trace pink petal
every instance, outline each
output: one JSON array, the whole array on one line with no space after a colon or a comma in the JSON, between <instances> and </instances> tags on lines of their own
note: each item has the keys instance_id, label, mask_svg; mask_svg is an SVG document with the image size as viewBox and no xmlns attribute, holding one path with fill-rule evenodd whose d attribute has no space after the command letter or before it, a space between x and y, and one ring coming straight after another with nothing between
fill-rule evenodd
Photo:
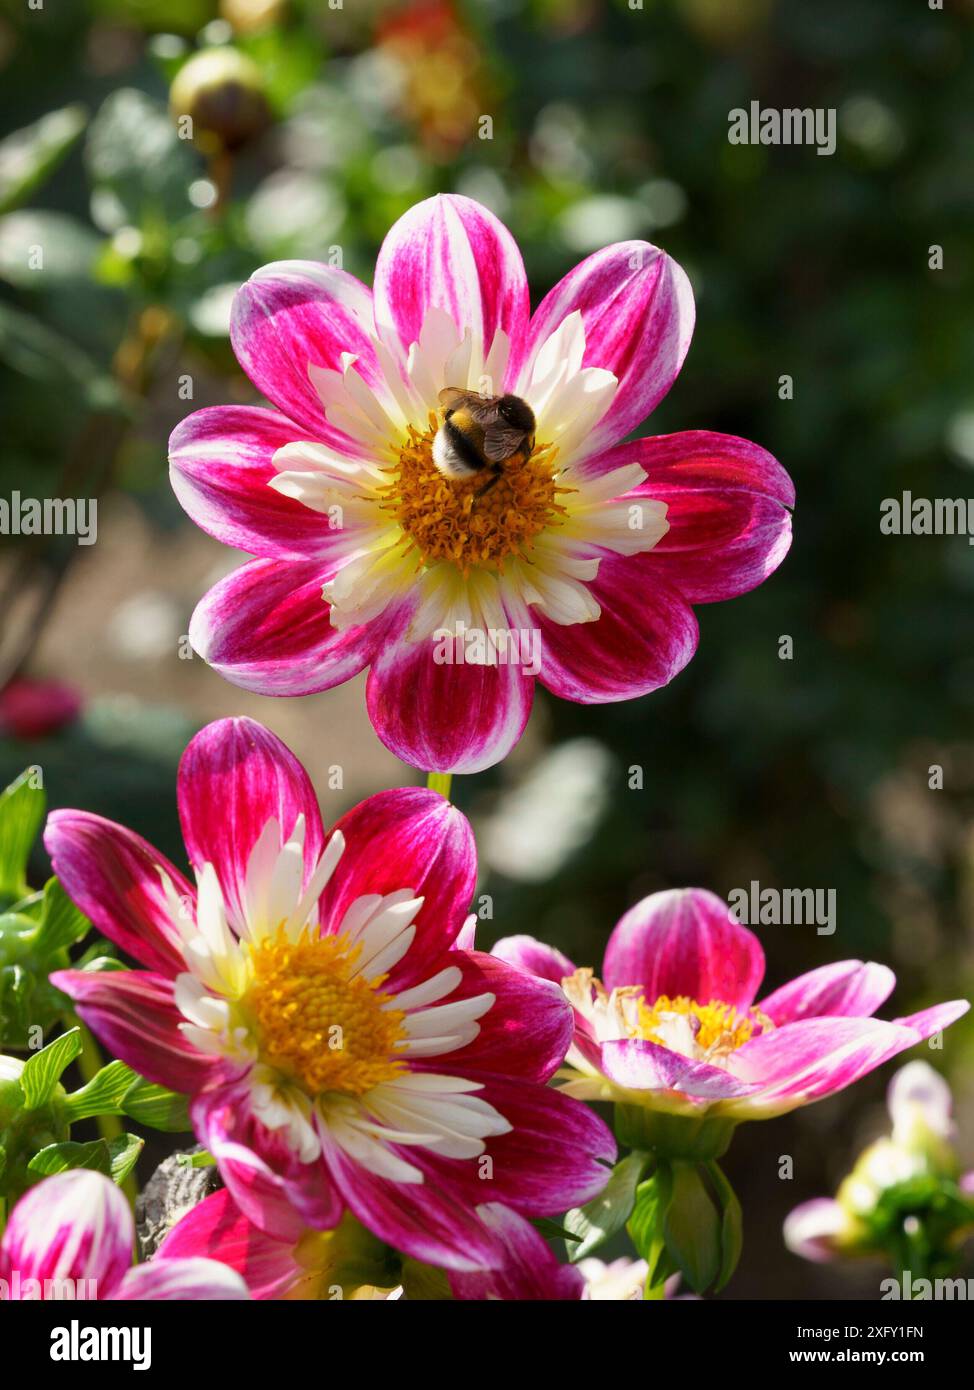
<instances>
[{"instance_id":1,"label":"pink petal","mask_svg":"<svg viewBox=\"0 0 974 1390\"><path fill-rule=\"evenodd\" d=\"M725 1069L690 1059L652 1042L640 1039L619 1039L603 1043L600 1052L600 1070L617 1085L635 1091L671 1092L676 1097L687 1097L693 1100L714 1101L750 1094L756 1087L731 1076Z\"/></svg>"},{"instance_id":2,"label":"pink petal","mask_svg":"<svg viewBox=\"0 0 974 1390\"><path fill-rule=\"evenodd\" d=\"M477 1207L477 1216L497 1237L504 1251L504 1264L497 1269L471 1273L451 1272L449 1279L454 1298L462 1300L577 1300L582 1298L586 1287L584 1276L577 1268L559 1262L547 1243L529 1222L501 1204L494 1202Z\"/></svg>"},{"instance_id":3,"label":"pink petal","mask_svg":"<svg viewBox=\"0 0 974 1390\"><path fill-rule=\"evenodd\" d=\"M703 888L657 892L635 904L620 920L611 934L604 959L603 980L608 989L639 984L650 1004L661 995L686 996L704 1005L717 1000L743 1011L750 1006L764 972L764 953L756 935L733 920L726 903Z\"/></svg>"},{"instance_id":4,"label":"pink petal","mask_svg":"<svg viewBox=\"0 0 974 1390\"><path fill-rule=\"evenodd\" d=\"M501 938L492 948L491 954L528 973L554 982L560 985L563 979L575 973L576 967L562 952L525 934Z\"/></svg>"},{"instance_id":5,"label":"pink petal","mask_svg":"<svg viewBox=\"0 0 974 1390\"><path fill-rule=\"evenodd\" d=\"M211 588L198 605L191 619L189 633L192 645L204 660L234 685L266 695L283 696L314 693L331 688L358 674L370 661L383 629L379 622L340 631L331 624L329 604L322 598L322 586L333 574L318 562L293 563L259 558L244 565Z\"/></svg>"},{"instance_id":6,"label":"pink petal","mask_svg":"<svg viewBox=\"0 0 974 1390\"><path fill-rule=\"evenodd\" d=\"M275 1236L266 1234L253 1225L234 1204L228 1190L221 1189L206 1198L190 1210L169 1232L158 1251L157 1260L184 1260L188 1257L199 1256L220 1261L242 1276L253 1298L263 1300L281 1298L308 1273L295 1259L295 1245L304 1231L303 1223L288 1209L284 1229ZM293 1238L285 1240L284 1231Z\"/></svg>"},{"instance_id":7,"label":"pink petal","mask_svg":"<svg viewBox=\"0 0 974 1390\"><path fill-rule=\"evenodd\" d=\"M450 1270L476 1271L499 1263L502 1253L493 1234L479 1221L467 1196L437 1173L436 1180L419 1183L398 1183L378 1176L361 1166L336 1144L327 1143L325 1159L336 1184L350 1210L364 1226L388 1244L418 1260ZM418 1156L425 1151L401 1147L392 1150L406 1161L423 1167Z\"/></svg>"},{"instance_id":8,"label":"pink petal","mask_svg":"<svg viewBox=\"0 0 974 1390\"><path fill-rule=\"evenodd\" d=\"M736 1076L761 1085L750 1097L724 1107L729 1113L742 1118L778 1114L838 1092L922 1039L912 1028L870 1018L816 1017L802 1019L761 1034L736 1051L727 1063Z\"/></svg>"},{"instance_id":9,"label":"pink petal","mask_svg":"<svg viewBox=\"0 0 974 1390\"><path fill-rule=\"evenodd\" d=\"M744 439L703 431L693 431L634 441L617 447L585 463L583 472L601 473L637 462L649 476L626 497L655 499L666 503L669 530L651 551L638 557L638 565L649 585L658 576L693 603L710 602L733 598L758 586L781 564L791 544L791 517L788 509L794 505L794 487L787 473L767 451Z\"/></svg>"},{"instance_id":10,"label":"pink petal","mask_svg":"<svg viewBox=\"0 0 974 1390\"><path fill-rule=\"evenodd\" d=\"M678 375L690 343L694 321L693 293L683 269L661 250L645 242L632 241L609 246L584 260L549 292L531 319L528 360L571 313L580 310L585 332L584 366L610 370L618 378L618 388L609 410L589 437L585 453L594 454L612 445L641 423L668 391Z\"/></svg>"},{"instance_id":11,"label":"pink petal","mask_svg":"<svg viewBox=\"0 0 974 1390\"><path fill-rule=\"evenodd\" d=\"M598 576L588 587L601 607L601 616L592 622L561 625L551 622L538 607L532 610L542 634L541 682L553 693L565 699L587 704L612 702L636 698L669 683L688 664L696 649L699 628L691 609L679 593L657 578L650 581L638 562L641 557L602 556Z\"/></svg>"},{"instance_id":12,"label":"pink petal","mask_svg":"<svg viewBox=\"0 0 974 1390\"><path fill-rule=\"evenodd\" d=\"M156 1258L129 1271L112 1297L117 1301L249 1301L250 1295L246 1284L239 1274L224 1264L206 1258L164 1259Z\"/></svg>"},{"instance_id":13,"label":"pink petal","mask_svg":"<svg viewBox=\"0 0 974 1390\"><path fill-rule=\"evenodd\" d=\"M311 877L325 842L317 799L309 777L295 756L278 737L254 720L243 717L212 722L193 738L182 756L178 776L178 805L184 838L191 863L198 871L206 862L214 865L232 921L238 926L246 920L244 904L247 866L254 846L271 817L277 821L282 846L291 837L299 816L304 818L304 885Z\"/></svg>"},{"instance_id":14,"label":"pink petal","mask_svg":"<svg viewBox=\"0 0 974 1390\"><path fill-rule=\"evenodd\" d=\"M913 1029L924 1040L943 1030L970 1010L970 1002L965 1000L955 1000L934 1006L895 1021L899 1025Z\"/></svg>"},{"instance_id":15,"label":"pink petal","mask_svg":"<svg viewBox=\"0 0 974 1390\"><path fill-rule=\"evenodd\" d=\"M529 294L522 258L512 235L493 214L470 198L445 193L413 206L388 232L377 258L374 283L375 319L380 333L389 346L407 350L419 337L429 307L445 310L459 330L471 329L476 344L488 352L499 328L507 334L513 348L506 377L514 379L528 328Z\"/></svg>"},{"instance_id":16,"label":"pink petal","mask_svg":"<svg viewBox=\"0 0 974 1390\"><path fill-rule=\"evenodd\" d=\"M190 1109L197 1135L217 1161L220 1174L234 1202L244 1216L266 1234L290 1241L298 1239L300 1225L329 1230L337 1225L345 1208L322 1162L301 1163L282 1137L264 1126L250 1112L247 1080L240 1085L219 1086L197 1098Z\"/></svg>"},{"instance_id":17,"label":"pink petal","mask_svg":"<svg viewBox=\"0 0 974 1390\"><path fill-rule=\"evenodd\" d=\"M74 1169L43 1180L21 1198L11 1212L0 1246L0 1276L9 1283L14 1272L19 1272L21 1289L28 1280L95 1280L98 1299L108 1298L131 1264L135 1225L125 1196L106 1176L90 1170Z\"/></svg>"},{"instance_id":18,"label":"pink petal","mask_svg":"<svg viewBox=\"0 0 974 1390\"><path fill-rule=\"evenodd\" d=\"M430 1175L434 1185L451 1184L465 1195L465 1201L474 1207L487 1196L528 1216L547 1216L587 1202L603 1190L616 1157L616 1143L601 1119L589 1107L557 1090L511 1078L471 1071L471 1078L485 1083L478 1095L498 1110L512 1126L511 1132L488 1139L487 1150L493 1163L484 1178L479 1161L442 1158L433 1151L409 1150L406 1156ZM452 1065L440 1068L453 1073Z\"/></svg>"},{"instance_id":19,"label":"pink petal","mask_svg":"<svg viewBox=\"0 0 974 1390\"><path fill-rule=\"evenodd\" d=\"M464 980L443 1002L451 1003L485 993L495 994L495 1002L480 1020L480 1032L473 1041L449 1054L445 1064L444 1057L433 1057L428 1063L416 1064L417 1069L439 1072L447 1065L450 1072L473 1076L482 1071L543 1083L548 1080L562 1063L573 1038L573 1011L559 985L530 976L489 954L453 952L441 964L460 967Z\"/></svg>"},{"instance_id":20,"label":"pink petal","mask_svg":"<svg viewBox=\"0 0 974 1390\"><path fill-rule=\"evenodd\" d=\"M849 1218L838 1202L827 1198L815 1198L796 1206L786 1217L783 1230L785 1244L793 1253L813 1262L826 1262L836 1257L840 1249L837 1239L849 1225Z\"/></svg>"},{"instance_id":21,"label":"pink petal","mask_svg":"<svg viewBox=\"0 0 974 1390\"><path fill-rule=\"evenodd\" d=\"M330 526L327 518L268 485L279 474L272 461L275 451L303 437L303 430L279 412L254 407L222 406L203 409L191 414L176 427L170 439L170 480L177 499L192 519L203 531L226 544L266 558L299 560L319 559L323 564L344 544L342 530Z\"/></svg>"},{"instance_id":22,"label":"pink petal","mask_svg":"<svg viewBox=\"0 0 974 1390\"><path fill-rule=\"evenodd\" d=\"M532 705L534 681L516 664L479 665L438 663L434 658L436 643L429 641L391 643L378 653L367 680L367 707L372 724L383 743L403 761L424 771L471 773L482 771L505 758L523 734Z\"/></svg>"},{"instance_id":23,"label":"pink petal","mask_svg":"<svg viewBox=\"0 0 974 1390\"><path fill-rule=\"evenodd\" d=\"M172 919L160 873L168 875L178 896L189 904L195 903L195 890L165 857L134 832L108 820L82 811L56 810L48 816L44 840L56 874L69 896L101 932L132 957L164 975L173 975L185 969L178 928Z\"/></svg>"},{"instance_id":24,"label":"pink petal","mask_svg":"<svg viewBox=\"0 0 974 1390\"><path fill-rule=\"evenodd\" d=\"M759 1002L758 1008L779 1025L815 1015L870 1017L887 999L895 986L895 974L887 967L876 963L851 960L826 965L795 978Z\"/></svg>"},{"instance_id":25,"label":"pink petal","mask_svg":"<svg viewBox=\"0 0 974 1390\"><path fill-rule=\"evenodd\" d=\"M194 1093L213 1079L217 1065L213 1058L197 1050L186 1040L178 1025L185 1020L173 1001L173 980L147 971L88 971L65 970L52 973L51 982L75 1001L77 1013L107 1049L152 1082L180 1092Z\"/></svg>"},{"instance_id":26,"label":"pink petal","mask_svg":"<svg viewBox=\"0 0 974 1390\"><path fill-rule=\"evenodd\" d=\"M327 421L322 406L308 373L309 365L340 371L344 352L355 354L358 369L368 384L375 384L380 375L372 342L372 298L369 290L348 273L313 261L274 262L259 269L237 292L232 308L231 341L239 362L260 392L301 427L295 437L322 439L346 453L351 441Z\"/></svg>"},{"instance_id":27,"label":"pink petal","mask_svg":"<svg viewBox=\"0 0 974 1390\"><path fill-rule=\"evenodd\" d=\"M320 902L320 918L326 930L337 931L349 906L359 897L408 889L424 901L415 918L416 936L405 958L392 970L385 989L401 989L430 977L445 965L455 962L442 960L464 922L476 882L476 853L472 829L463 814L437 793L414 787L380 792L351 809L335 826L345 837L345 850Z\"/></svg>"}]
</instances>

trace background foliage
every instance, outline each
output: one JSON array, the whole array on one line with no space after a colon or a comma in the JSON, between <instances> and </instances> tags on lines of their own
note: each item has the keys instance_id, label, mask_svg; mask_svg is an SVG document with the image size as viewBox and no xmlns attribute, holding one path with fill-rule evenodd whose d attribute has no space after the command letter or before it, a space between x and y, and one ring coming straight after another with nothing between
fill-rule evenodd
<instances>
[{"instance_id":1,"label":"background foliage","mask_svg":"<svg viewBox=\"0 0 974 1390\"><path fill-rule=\"evenodd\" d=\"M774 580L746 599L702 610L700 655L670 689L640 702L590 709L541 700L525 742L507 767L458 786L457 800L476 819L494 915L484 938L528 930L595 964L617 915L646 891L693 882L722 893L747 884L836 889L839 927L831 938L801 926L764 929L771 983L836 958L873 955L898 969L897 1013L972 990L974 552L963 538L882 536L878 508L886 496L967 497L974 460L974 263L970 93L974 86L973 5L960 0L940 12L914 0L662 0L497 0L473 5L294 0L88 0L68 6L0 2L0 235L1 495L100 496L98 545L80 550L69 537L5 542L0 577L0 787L30 764L41 764L50 805L81 805L119 818L178 856L173 773L186 737L210 717L248 711L282 733L313 771L329 819L357 797L410 776L374 740L357 687L281 704L237 692L178 650L196 598L235 559L188 524L167 489L165 441L174 422L197 405L254 398L230 351L225 328L231 291L262 261L341 251L345 268L368 280L380 237L405 207L439 189L478 196L507 220L523 248L535 301L581 256L609 241L638 235L660 243L688 268L699 300L697 333L682 377L651 423L655 432L702 427L743 434L771 448L797 480L795 548ZM847 1094L774 1125L742 1130L727 1167L745 1205L745 1256L728 1296L875 1296L876 1276L809 1268L783 1251L779 1218L801 1198L832 1190L857 1148L879 1128L885 1072ZM194 49L231 43L259 64L267 128L228 158L179 141L167 110L168 83ZM838 150L730 146L727 112L750 103L837 108ZM939 1055L956 1087L966 1154L974 1154L973 1031L962 1022ZM795 1156L795 1180L778 1180L782 1154ZM29 269L28 248L43 245L44 270ZM794 400L779 399L781 374L794 378ZM793 660L778 659L781 635L794 638ZM943 270L929 269L930 246L943 246ZM930 766L944 767L943 790L930 790ZM328 791L328 769L342 763L342 785ZM477 138L481 115L493 117L492 139Z\"/></svg>"}]
</instances>

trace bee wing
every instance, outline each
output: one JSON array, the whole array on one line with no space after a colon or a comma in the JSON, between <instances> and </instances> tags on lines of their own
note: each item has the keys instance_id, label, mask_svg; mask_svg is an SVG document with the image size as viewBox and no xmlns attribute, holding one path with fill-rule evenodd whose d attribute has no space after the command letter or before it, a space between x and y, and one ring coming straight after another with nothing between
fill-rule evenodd
<instances>
[{"instance_id":1,"label":"bee wing","mask_svg":"<svg viewBox=\"0 0 974 1390\"><path fill-rule=\"evenodd\" d=\"M447 387L440 391L438 398L441 407L448 409L464 408L468 411L475 422L485 428L493 424L498 418L497 407L498 397L486 397L476 392L459 388Z\"/></svg>"},{"instance_id":2,"label":"bee wing","mask_svg":"<svg viewBox=\"0 0 974 1390\"><path fill-rule=\"evenodd\" d=\"M502 462L516 452L525 439L525 431L499 423L486 428L483 449L485 455L490 462Z\"/></svg>"}]
</instances>

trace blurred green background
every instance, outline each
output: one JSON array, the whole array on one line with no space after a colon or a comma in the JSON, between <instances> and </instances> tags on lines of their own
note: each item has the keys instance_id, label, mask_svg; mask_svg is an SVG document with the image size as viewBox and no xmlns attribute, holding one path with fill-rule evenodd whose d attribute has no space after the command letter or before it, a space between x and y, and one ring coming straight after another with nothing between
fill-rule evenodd
<instances>
[{"instance_id":1,"label":"blurred green background","mask_svg":"<svg viewBox=\"0 0 974 1390\"><path fill-rule=\"evenodd\" d=\"M309 700L267 701L227 686L180 643L199 595L239 560L188 523L166 484L166 436L190 408L255 397L230 352L225 326L232 290L265 260L342 254L344 267L368 281L380 238L399 213L430 192L455 189L489 204L521 242L535 301L582 256L613 239L647 237L685 265L698 297L697 333L681 378L652 420L653 432L705 427L749 436L781 458L798 485L795 545L778 576L746 599L702 609L700 654L670 688L642 701L591 709L540 698L526 738L505 767L456 785L455 799L475 820L493 913L482 938L531 931L597 967L611 924L639 896L667 885L817 887L837 891L835 936L796 926L763 929L771 985L834 958L873 956L897 968L896 1014L974 990L971 936L974 834L974 551L964 538L882 536L878 525L884 497L974 497L973 4L959 0L938 11L914 0L670 0L483 0L479 3L284 0L89 0L68 6L0 2L0 406L3 420L0 495L100 497L98 544L4 538L0 575L0 786L27 764L41 764L51 805L80 805L123 820L179 858L173 775L184 742L207 719L247 711L281 733L314 773L327 819L364 794L413 778L375 740L357 683ZM745 1255L726 1297L876 1297L879 1273L809 1267L783 1250L779 1221L799 1199L832 1191L859 1146L880 1128L887 1068L850 1092L784 1120L741 1130L725 1166L745 1204ZM179 139L167 111L169 82L197 49L230 45L257 64L251 104L230 112L240 147L201 151ZM749 104L836 108L837 152L728 144L728 111ZM955 1086L964 1154L974 1161L974 1028L960 1024L932 1054ZM794 1156L794 1180L777 1177L782 1154ZM794 378L793 400L778 397L782 373ZM43 272L30 267L30 247L44 247ZM779 659L780 636L793 637L793 659ZM493 117L492 140L477 135L483 114ZM943 789L930 789L930 767L943 767Z\"/></svg>"}]
</instances>

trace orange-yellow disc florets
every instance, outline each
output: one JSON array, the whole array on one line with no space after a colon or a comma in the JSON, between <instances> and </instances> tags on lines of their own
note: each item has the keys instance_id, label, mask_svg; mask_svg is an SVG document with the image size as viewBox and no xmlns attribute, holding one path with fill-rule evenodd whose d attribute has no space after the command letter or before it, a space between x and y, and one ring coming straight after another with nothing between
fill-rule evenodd
<instances>
[{"instance_id":1,"label":"orange-yellow disc florets","mask_svg":"<svg viewBox=\"0 0 974 1390\"><path fill-rule=\"evenodd\" d=\"M253 977L241 1004L252 1017L262 1061L299 1083L310 1096L331 1092L358 1096L403 1072L405 1062L395 1056L397 1045L404 1037L403 1012L382 1007L392 999L378 988L385 976L370 980L355 972L359 948L349 949L339 936L318 936L317 928L304 930L295 942L281 929L250 946Z\"/></svg>"},{"instance_id":2,"label":"orange-yellow disc florets","mask_svg":"<svg viewBox=\"0 0 974 1390\"><path fill-rule=\"evenodd\" d=\"M474 567L500 568L509 556L528 553L535 537L548 527L558 524L565 510L556 497L569 489L558 486L553 475L554 450L551 445L536 447L529 458L508 460L497 482L487 491L482 491L491 474L456 480L443 476L433 464L432 445L440 422L431 414L429 430L421 433L410 426L408 443L402 448L394 478L384 487L384 505L403 529L407 544L415 547L425 565L449 560L465 574Z\"/></svg>"},{"instance_id":3,"label":"orange-yellow disc florets","mask_svg":"<svg viewBox=\"0 0 974 1390\"><path fill-rule=\"evenodd\" d=\"M640 1038L665 1045L666 1016L686 1016L693 1031L693 1042L701 1052L712 1054L725 1054L735 1050L751 1039L756 1028L767 1029L773 1026L770 1020L754 1009L740 1015L733 1005L718 1001L701 1004L685 996L669 997L663 994L650 1006L641 994L638 999L634 1023Z\"/></svg>"}]
</instances>

